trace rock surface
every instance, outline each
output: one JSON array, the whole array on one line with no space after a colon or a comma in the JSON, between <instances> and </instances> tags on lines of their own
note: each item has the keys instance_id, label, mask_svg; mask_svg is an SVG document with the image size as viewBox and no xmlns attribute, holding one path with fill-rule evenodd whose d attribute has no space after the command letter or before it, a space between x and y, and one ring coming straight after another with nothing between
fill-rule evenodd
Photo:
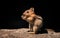
<instances>
[{"instance_id":1,"label":"rock surface","mask_svg":"<svg viewBox=\"0 0 60 38\"><path fill-rule=\"evenodd\" d=\"M60 38L60 33L58 32L59 33L49 34L50 33L46 34L48 33L38 34L30 34L26 31L28 31L28 28L23 28L19 29L0 29L0 38Z\"/></svg>"}]
</instances>

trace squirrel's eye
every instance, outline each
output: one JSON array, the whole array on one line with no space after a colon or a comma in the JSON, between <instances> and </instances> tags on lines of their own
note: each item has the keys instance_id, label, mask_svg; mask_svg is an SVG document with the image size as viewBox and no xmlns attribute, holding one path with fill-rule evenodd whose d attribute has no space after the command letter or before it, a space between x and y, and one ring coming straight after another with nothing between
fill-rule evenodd
<instances>
[{"instance_id":1,"label":"squirrel's eye","mask_svg":"<svg viewBox=\"0 0 60 38\"><path fill-rule=\"evenodd\" d=\"M27 13L29 13L28 10Z\"/></svg>"}]
</instances>

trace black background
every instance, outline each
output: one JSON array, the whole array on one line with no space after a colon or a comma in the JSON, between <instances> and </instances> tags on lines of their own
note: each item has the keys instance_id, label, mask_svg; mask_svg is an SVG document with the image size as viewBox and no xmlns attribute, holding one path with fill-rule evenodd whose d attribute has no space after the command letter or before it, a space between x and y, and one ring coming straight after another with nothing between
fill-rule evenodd
<instances>
[{"instance_id":1,"label":"black background","mask_svg":"<svg viewBox=\"0 0 60 38\"><path fill-rule=\"evenodd\" d=\"M51 2L49 3L48 0L42 1L40 0L35 1L35 0L16 0L16 1L8 1L7 7L8 9L6 10L6 7L5 7L2 9L3 11L1 12L2 14L0 15L0 22L2 23L0 24L0 29L16 29L16 28L22 28L22 27L25 28L25 27L28 27L28 23L27 22L21 19L21 17L20 17L25 10L29 9L30 7L34 7L35 8L35 12L37 15L41 15L43 17L44 21L43 21L44 23L43 23L44 28L51 28L57 31L60 31L60 25L59 25L60 20L59 20L59 13L57 12L58 9L56 9L57 7L55 6L55 8L53 8L53 6L54 4L51 4ZM6 12L8 12L7 14ZM5 6L6 4L4 5ZM54 11L52 12L52 11ZM53 10L54 9L54 10ZM55 13L56 12L56 13Z\"/></svg>"}]
</instances>

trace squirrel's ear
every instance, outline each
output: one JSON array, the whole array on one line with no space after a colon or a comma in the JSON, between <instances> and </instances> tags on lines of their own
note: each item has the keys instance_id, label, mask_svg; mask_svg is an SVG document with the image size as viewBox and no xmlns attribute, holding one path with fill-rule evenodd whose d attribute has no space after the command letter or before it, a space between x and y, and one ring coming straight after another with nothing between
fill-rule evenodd
<instances>
[{"instance_id":1,"label":"squirrel's ear","mask_svg":"<svg viewBox=\"0 0 60 38\"><path fill-rule=\"evenodd\" d=\"M31 6L30 10L34 11L34 8L32 7Z\"/></svg>"}]
</instances>

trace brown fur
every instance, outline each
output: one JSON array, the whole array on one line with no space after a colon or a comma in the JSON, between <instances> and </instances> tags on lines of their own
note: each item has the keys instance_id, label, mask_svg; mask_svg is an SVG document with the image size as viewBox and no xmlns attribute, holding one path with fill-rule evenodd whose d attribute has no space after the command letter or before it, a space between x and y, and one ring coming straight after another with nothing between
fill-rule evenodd
<instances>
[{"instance_id":1,"label":"brown fur","mask_svg":"<svg viewBox=\"0 0 60 38\"><path fill-rule=\"evenodd\" d=\"M29 8L31 9L26 10L21 17L22 17L22 19L28 22L29 22L29 28L30 30L28 31L36 33L38 29L42 27L43 20L41 16L36 15L34 12L34 8Z\"/></svg>"}]
</instances>

